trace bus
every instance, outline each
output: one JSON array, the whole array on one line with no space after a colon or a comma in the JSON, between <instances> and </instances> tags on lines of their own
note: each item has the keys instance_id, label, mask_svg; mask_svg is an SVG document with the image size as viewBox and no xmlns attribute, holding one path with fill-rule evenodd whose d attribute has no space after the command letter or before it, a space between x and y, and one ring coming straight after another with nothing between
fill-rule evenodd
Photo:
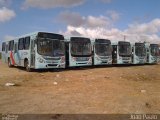
<instances>
[{"instance_id":1,"label":"bus","mask_svg":"<svg viewBox=\"0 0 160 120\"><path fill-rule=\"evenodd\" d=\"M159 52L158 63L160 63L160 46L159 48Z\"/></svg>"},{"instance_id":2,"label":"bus","mask_svg":"<svg viewBox=\"0 0 160 120\"><path fill-rule=\"evenodd\" d=\"M2 62L5 62L3 63L7 62L6 57L5 57L7 52L8 44L7 46L6 42L2 42L2 47L1 54L1 58Z\"/></svg>"},{"instance_id":3,"label":"bus","mask_svg":"<svg viewBox=\"0 0 160 120\"><path fill-rule=\"evenodd\" d=\"M112 48L111 41L107 39L94 39L93 42L93 61L94 65L105 65L112 64Z\"/></svg>"},{"instance_id":4,"label":"bus","mask_svg":"<svg viewBox=\"0 0 160 120\"><path fill-rule=\"evenodd\" d=\"M67 37L65 38L65 42L66 58L66 66L69 67L87 66L91 66L92 64L92 47L90 38L80 37Z\"/></svg>"},{"instance_id":5,"label":"bus","mask_svg":"<svg viewBox=\"0 0 160 120\"><path fill-rule=\"evenodd\" d=\"M159 54L158 61L160 64L160 45L159 48Z\"/></svg>"},{"instance_id":6,"label":"bus","mask_svg":"<svg viewBox=\"0 0 160 120\"><path fill-rule=\"evenodd\" d=\"M132 47L132 63L135 64L145 64L147 61L147 52L146 48L145 43L141 43L137 42L138 43L134 43Z\"/></svg>"},{"instance_id":7,"label":"bus","mask_svg":"<svg viewBox=\"0 0 160 120\"><path fill-rule=\"evenodd\" d=\"M132 62L132 54L131 43L126 41L118 41L118 43L112 43L112 49L113 47L112 56L112 63L115 64L131 64Z\"/></svg>"},{"instance_id":8,"label":"bus","mask_svg":"<svg viewBox=\"0 0 160 120\"><path fill-rule=\"evenodd\" d=\"M155 64L158 63L159 53L159 48L158 44L147 44L146 42L147 50L147 63L151 64Z\"/></svg>"},{"instance_id":9,"label":"bus","mask_svg":"<svg viewBox=\"0 0 160 120\"><path fill-rule=\"evenodd\" d=\"M4 62L8 63L9 68L10 67L15 66L20 66L25 67L28 72L32 70L33 69L39 69L58 68L65 68L65 51L64 36L59 34L43 32L37 32L29 34L17 38L13 40L7 41L2 43L2 58Z\"/></svg>"}]
</instances>

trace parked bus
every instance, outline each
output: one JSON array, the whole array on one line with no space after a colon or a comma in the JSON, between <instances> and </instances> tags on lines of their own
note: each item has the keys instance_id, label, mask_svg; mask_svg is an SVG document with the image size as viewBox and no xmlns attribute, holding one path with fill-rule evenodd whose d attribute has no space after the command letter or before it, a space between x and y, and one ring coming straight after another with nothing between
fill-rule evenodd
<instances>
[{"instance_id":1,"label":"parked bus","mask_svg":"<svg viewBox=\"0 0 160 120\"><path fill-rule=\"evenodd\" d=\"M151 64L155 64L158 63L159 53L159 48L158 44L146 44L147 48L147 63Z\"/></svg>"},{"instance_id":2,"label":"parked bus","mask_svg":"<svg viewBox=\"0 0 160 120\"><path fill-rule=\"evenodd\" d=\"M12 40L5 42L2 43L2 51L3 55L2 55L4 63L5 62L7 62L9 67L16 66L20 66L25 67L27 71L31 71L31 69L39 69L58 68L65 68L65 55L64 36L59 34L50 33L42 32L38 32L34 33L22 36L13 40Z\"/></svg>"},{"instance_id":3,"label":"parked bus","mask_svg":"<svg viewBox=\"0 0 160 120\"><path fill-rule=\"evenodd\" d=\"M158 63L160 63L160 46L159 48L159 52Z\"/></svg>"},{"instance_id":4,"label":"parked bus","mask_svg":"<svg viewBox=\"0 0 160 120\"><path fill-rule=\"evenodd\" d=\"M145 45L145 43L134 43L132 47L132 63L135 64L145 64L147 61L147 51Z\"/></svg>"},{"instance_id":5,"label":"parked bus","mask_svg":"<svg viewBox=\"0 0 160 120\"><path fill-rule=\"evenodd\" d=\"M105 65L112 64L112 48L111 41L106 39L94 39L93 42L93 61L94 65Z\"/></svg>"},{"instance_id":6,"label":"parked bus","mask_svg":"<svg viewBox=\"0 0 160 120\"><path fill-rule=\"evenodd\" d=\"M115 64L131 64L132 62L132 54L131 43L126 41L120 41L117 43L112 43L112 49L113 47L112 56L112 63Z\"/></svg>"},{"instance_id":7,"label":"parked bus","mask_svg":"<svg viewBox=\"0 0 160 120\"><path fill-rule=\"evenodd\" d=\"M6 56L5 58L7 52L8 46L6 43L7 42L2 42L2 47L1 56L2 62L5 62L3 63L7 62Z\"/></svg>"},{"instance_id":8,"label":"parked bus","mask_svg":"<svg viewBox=\"0 0 160 120\"><path fill-rule=\"evenodd\" d=\"M92 49L91 40L89 38L81 37L66 37L65 40L66 47L65 45L66 51L66 65L69 67L84 66L91 66L92 64Z\"/></svg>"}]
</instances>

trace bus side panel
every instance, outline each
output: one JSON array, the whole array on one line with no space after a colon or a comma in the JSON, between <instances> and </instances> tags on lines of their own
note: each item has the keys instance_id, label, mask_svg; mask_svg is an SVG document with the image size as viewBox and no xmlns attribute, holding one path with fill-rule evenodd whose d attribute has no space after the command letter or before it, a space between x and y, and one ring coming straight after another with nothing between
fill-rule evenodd
<instances>
[{"instance_id":1,"label":"bus side panel","mask_svg":"<svg viewBox=\"0 0 160 120\"><path fill-rule=\"evenodd\" d=\"M7 63L7 59L5 51L4 50L1 54L2 61L3 63Z\"/></svg>"}]
</instances>

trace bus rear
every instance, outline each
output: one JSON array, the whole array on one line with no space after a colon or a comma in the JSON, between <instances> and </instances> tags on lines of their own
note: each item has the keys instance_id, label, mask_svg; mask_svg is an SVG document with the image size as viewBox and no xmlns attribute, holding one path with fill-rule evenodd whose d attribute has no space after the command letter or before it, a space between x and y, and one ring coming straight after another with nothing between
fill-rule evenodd
<instances>
[{"instance_id":1,"label":"bus rear","mask_svg":"<svg viewBox=\"0 0 160 120\"><path fill-rule=\"evenodd\" d=\"M133 59L132 57L133 64L145 64L147 61L147 53L145 45L145 43L135 43L133 46L133 57L132 55Z\"/></svg>"},{"instance_id":2,"label":"bus rear","mask_svg":"<svg viewBox=\"0 0 160 120\"><path fill-rule=\"evenodd\" d=\"M70 37L68 40L68 45L66 47L67 55L66 57L68 62L66 62L69 67L84 66L91 66L92 64L92 49L91 40L89 38L79 37Z\"/></svg>"},{"instance_id":3,"label":"bus rear","mask_svg":"<svg viewBox=\"0 0 160 120\"><path fill-rule=\"evenodd\" d=\"M132 62L132 57L131 53L132 55L131 46L130 42L123 41L119 41L118 43L112 45L113 49L112 54L112 58L113 62L111 63L116 64L131 64Z\"/></svg>"},{"instance_id":4,"label":"bus rear","mask_svg":"<svg viewBox=\"0 0 160 120\"><path fill-rule=\"evenodd\" d=\"M112 64L112 50L111 41L106 39L95 39L93 48L94 50L94 65L105 65Z\"/></svg>"}]
</instances>

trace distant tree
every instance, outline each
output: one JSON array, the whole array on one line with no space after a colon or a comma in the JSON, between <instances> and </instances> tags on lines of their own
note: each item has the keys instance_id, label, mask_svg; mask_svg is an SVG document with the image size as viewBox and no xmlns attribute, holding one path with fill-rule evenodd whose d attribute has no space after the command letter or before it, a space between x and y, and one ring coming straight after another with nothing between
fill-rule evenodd
<instances>
[{"instance_id":1,"label":"distant tree","mask_svg":"<svg viewBox=\"0 0 160 120\"><path fill-rule=\"evenodd\" d=\"M0 60L1 58L1 51L0 53Z\"/></svg>"}]
</instances>

